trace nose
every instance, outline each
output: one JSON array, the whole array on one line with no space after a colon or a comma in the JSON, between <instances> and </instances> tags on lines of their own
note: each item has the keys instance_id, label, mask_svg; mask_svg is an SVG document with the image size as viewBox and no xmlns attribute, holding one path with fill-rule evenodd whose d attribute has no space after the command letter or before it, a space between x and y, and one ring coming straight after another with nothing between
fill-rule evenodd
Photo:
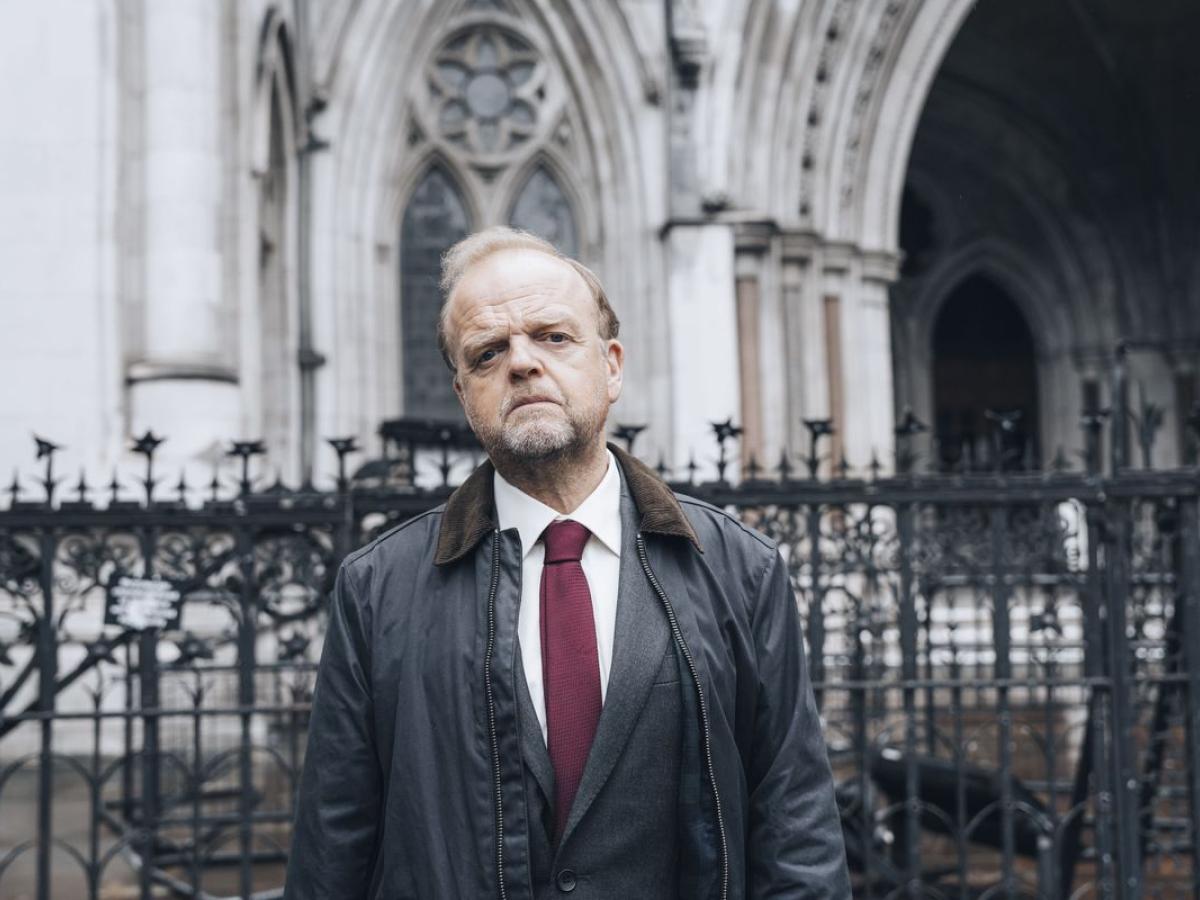
<instances>
[{"instance_id":1,"label":"nose","mask_svg":"<svg viewBox=\"0 0 1200 900\"><path fill-rule=\"evenodd\" d=\"M542 365L533 342L526 335L515 335L510 338L508 353L508 358L510 377L514 379L527 378L541 373Z\"/></svg>"}]
</instances>

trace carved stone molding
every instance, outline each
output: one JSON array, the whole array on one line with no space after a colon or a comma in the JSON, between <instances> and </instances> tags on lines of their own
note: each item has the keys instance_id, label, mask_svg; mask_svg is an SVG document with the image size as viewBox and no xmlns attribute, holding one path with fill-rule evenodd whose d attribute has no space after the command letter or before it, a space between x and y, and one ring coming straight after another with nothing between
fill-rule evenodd
<instances>
[{"instance_id":1,"label":"carved stone molding","mask_svg":"<svg viewBox=\"0 0 1200 900\"><path fill-rule=\"evenodd\" d=\"M914 8L911 0L887 0L882 9L862 66L850 111L850 123L842 153L843 160L839 190L839 201L842 209L850 208L861 177L859 162L868 121L868 113L872 106L885 69L885 63L893 49L894 40L907 10Z\"/></svg>"}]
</instances>

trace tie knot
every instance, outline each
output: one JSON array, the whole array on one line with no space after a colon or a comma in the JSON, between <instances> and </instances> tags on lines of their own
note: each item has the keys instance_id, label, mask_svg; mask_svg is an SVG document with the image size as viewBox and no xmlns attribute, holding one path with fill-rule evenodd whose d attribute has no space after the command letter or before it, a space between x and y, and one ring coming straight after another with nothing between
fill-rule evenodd
<instances>
[{"instance_id":1,"label":"tie knot","mask_svg":"<svg viewBox=\"0 0 1200 900\"><path fill-rule=\"evenodd\" d=\"M561 520L549 524L541 536L545 546L545 564L564 562L577 562L581 560L583 550L590 536L589 530L580 523L569 520Z\"/></svg>"}]
</instances>

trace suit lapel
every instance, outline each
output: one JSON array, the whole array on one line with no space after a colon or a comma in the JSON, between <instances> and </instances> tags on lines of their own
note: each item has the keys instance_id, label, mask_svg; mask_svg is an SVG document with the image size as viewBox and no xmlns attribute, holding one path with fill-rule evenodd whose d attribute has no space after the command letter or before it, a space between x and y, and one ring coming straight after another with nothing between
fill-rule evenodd
<instances>
[{"instance_id":1,"label":"suit lapel","mask_svg":"<svg viewBox=\"0 0 1200 900\"><path fill-rule=\"evenodd\" d=\"M552 805L554 796L554 775L552 765L532 700L521 657L521 651L518 646L516 670L520 675L517 681L519 727L523 757L548 803Z\"/></svg>"},{"instance_id":2,"label":"suit lapel","mask_svg":"<svg viewBox=\"0 0 1200 900\"><path fill-rule=\"evenodd\" d=\"M613 654L606 697L578 791L564 831L563 844L606 782L623 750L645 703L668 648L669 634L664 615L642 569L636 552L637 512L623 480L621 501L622 541Z\"/></svg>"}]
</instances>

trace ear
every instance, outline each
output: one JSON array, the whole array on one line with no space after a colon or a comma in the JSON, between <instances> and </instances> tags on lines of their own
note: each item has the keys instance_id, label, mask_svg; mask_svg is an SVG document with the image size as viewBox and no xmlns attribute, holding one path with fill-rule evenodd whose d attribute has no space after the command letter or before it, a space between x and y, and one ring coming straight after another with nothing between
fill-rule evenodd
<instances>
[{"instance_id":1,"label":"ear","mask_svg":"<svg viewBox=\"0 0 1200 900\"><path fill-rule=\"evenodd\" d=\"M623 346L617 339L611 339L606 342L605 352L607 371L607 391L609 402L614 403L620 397L623 381L623 374L624 352Z\"/></svg>"},{"instance_id":2,"label":"ear","mask_svg":"<svg viewBox=\"0 0 1200 900\"><path fill-rule=\"evenodd\" d=\"M465 401L462 386L457 372L453 377L452 384L454 391L458 398L460 403L465 407Z\"/></svg>"}]
</instances>

